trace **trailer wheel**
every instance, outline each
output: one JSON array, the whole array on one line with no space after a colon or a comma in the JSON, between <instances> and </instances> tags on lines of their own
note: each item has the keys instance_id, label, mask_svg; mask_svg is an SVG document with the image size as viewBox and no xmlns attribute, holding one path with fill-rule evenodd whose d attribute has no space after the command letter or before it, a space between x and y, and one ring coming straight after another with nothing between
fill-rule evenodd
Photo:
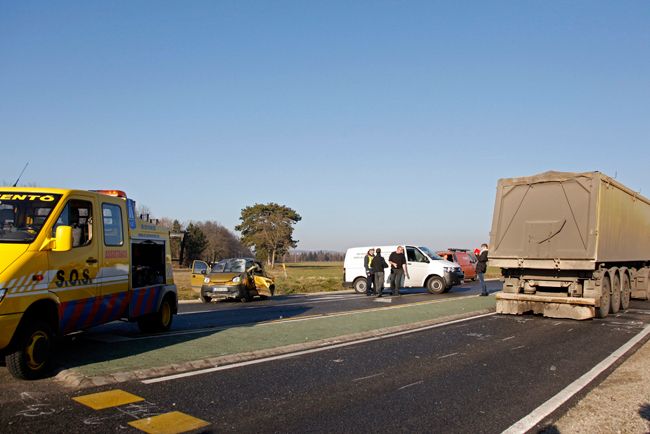
<instances>
[{"instance_id":1,"label":"trailer wheel","mask_svg":"<svg viewBox=\"0 0 650 434\"><path fill-rule=\"evenodd\" d=\"M610 281L608 276L605 276L602 281L601 288L601 295L600 306L596 308L596 314L598 318L604 318L608 316L610 308L611 292L611 286Z\"/></svg>"},{"instance_id":2,"label":"trailer wheel","mask_svg":"<svg viewBox=\"0 0 650 434\"><path fill-rule=\"evenodd\" d=\"M631 288L629 276L625 271L621 278L621 302L620 300L622 310L627 310L629 307L631 295Z\"/></svg>"},{"instance_id":3,"label":"trailer wheel","mask_svg":"<svg viewBox=\"0 0 650 434\"><path fill-rule=\"evenodd\" d=\"M446 289L444 281L441 277L437 276L431 276L427 281L426 285L428 293L435 294L440 294L444 293Z\"/></svg>"},{"instance_id":4,"label":"trailer wheel","mask_svg":"<svg viewBox=\"0 0 650 434\"><path fill-rule=\"evenodd\" d=\"M355 292L361 294L366 292L367 286L367 279L365 278L359 277L354 281L353 285Z\"/></svg>"},{"instance_id":5,"label":"trailer wheel","mask_svg":"<svg viewBox=\"0 0 650 434\"><path fill-rule=\"evenodd\" d=\"M610 313L615 314L620 310L621 298L621 282L620 277L617 271L614 276L612 288L612 292L610 304Z\"/></svg>"},{"instance_id":6,"label":"trailer wheel","mask_svg":"<svg viewBox=\"0 0 650 434\"><path fill-rule=\"evenodd\" d=\"M159 310L156 312L138 319L138 325L141 331L146 333L157 332L163 332L169 330L172 324L173 316L172 297L168 295L162 301Z\"/></svg>"},{"instance_id":7,"label":"trailer wheel","mask_svg":"<svg viewBox=\"0 0 650 434\"><path fill-rule=\"evenodd\" d=\"M36 321L24 324L21 330L16 343L15 351L5 356L5 363L10 373L16 378L29 380L41 378L49 372L51 360L51 351L53 343L53 335L51 327L45 322L41 321Z\"/></svg>"}]
</instances>

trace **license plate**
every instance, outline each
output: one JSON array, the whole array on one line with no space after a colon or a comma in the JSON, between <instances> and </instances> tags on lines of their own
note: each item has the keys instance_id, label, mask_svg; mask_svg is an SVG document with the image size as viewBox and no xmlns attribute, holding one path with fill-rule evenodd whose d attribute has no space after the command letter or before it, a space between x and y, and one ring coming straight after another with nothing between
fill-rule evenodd
<instances>
[{"instance_id":1,"label":"license plate","mask_svg":"<svg viewBox=\"0 0 650 434\"><path fill-rule=\"evenodd\" d=\"M228 292L228 288L226 287L213 287L212 290L212 292Z\"/></svg>"}]
</instances>

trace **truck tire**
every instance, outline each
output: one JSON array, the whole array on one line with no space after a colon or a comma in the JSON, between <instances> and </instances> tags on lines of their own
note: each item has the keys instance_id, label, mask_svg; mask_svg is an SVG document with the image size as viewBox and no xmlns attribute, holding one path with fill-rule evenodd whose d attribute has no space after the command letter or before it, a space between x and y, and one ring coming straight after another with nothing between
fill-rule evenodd
<instances>
[{"instance_id":1,"label":"truck tire","mask_svg":"<svg viewBox=\"0 0 650 434\"><path fill-rule=\"evenodd\" d=\"M611 286L609 276L605 276L602 281L601 288L601 295L600 306L596 308L596 316L599 318L604 318L608 316L610 308L611 292Z\"/></svg>"},{"instance_id":2,"label":"truck tire","mask_svg":"<svg viewBox=\"0 0 650 434\"><path fill-rule=\"evenodd\" d=\"M432 276L427 280L426 285L427 291L432 294L441 294L445 292L446 288L444 280L438 276Z\"/></svg>"},{"instance_id":3,"label":"truck tire","mask_svg":"<svg viewBox=\"0 0 650 434\"><path fill-rule=\"evenodd\" d=\"M141 331L147 333L168 331L171 326L173 318L173 312L172 299L173 297L168 295L163 299L157 312L138 319L138 325Z\"/></svg>"},{"instance_id":4,"label":"truck tire","mask_svg":"<svg viewBox=\"0 0 650 434\"><path fill-rule=\"evenodd\" d=\"M629 307L631 295L631 288L629 276L627 272L623 272L621 278L621 309L626 311Z\"/></svg>"},{"instance_id":5,"label":"truck tire","mask_svg":"<svg viewBox=\"0 0 650 434\"><path fill-rule=\"evenodd\" d=\"M367 286L367 279L365 278L359 277L354 281L353 286L354 289L356 293L362 294L366 292Z\"/></svg>"},{"instance_id":6,"label":"truck tire","mask_svg":"<svg viewBox=\"0 0 650 434\"><path fill-rule=\"evenodd\" d=\"M52 330L48 323L39 320L26 323L22 326L17 339L14 352L10 353L5 356L5 362L8 369L11 374L18 379L31 380L41 378L47 374L50 370L53 340L53 335Z\"/></svg>"},{"instance_id":7,"label":"truck tire","mask_svg":"<svg viewBox=\"0 0 650 434\"><path fill-rule=\"evenodd\" d=\"M616 272L613 279L612 292L610 304L610 313L614 314L618 313L620 309L621 299L621 282L620 277L618 272Z\"/></svg>"}]
</instances>

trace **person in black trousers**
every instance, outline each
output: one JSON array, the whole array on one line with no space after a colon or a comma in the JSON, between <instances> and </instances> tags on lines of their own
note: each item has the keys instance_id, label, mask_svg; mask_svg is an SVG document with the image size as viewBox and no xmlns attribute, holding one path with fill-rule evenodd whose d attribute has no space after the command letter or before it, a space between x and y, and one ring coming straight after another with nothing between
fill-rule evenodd
<instances>
[{"instance_id":1,"label":"person in black trousers","mask_svg":"<svg viewBox=\"0 0 650 434\"><path fill-rule=\"evenodd\" d=\"M375 251L375 255L372 262L372 271L374 276L375 282L375 289L376 297L383 297L384 281L384 269L388 267L388 265L385 260L381 254L381 249L377 248Z\"/></svg>"},{"instance_id":2,"label":"person in black trousers","mask_svg":"<svg viewBox=\"0 0 650 434\"><path fill-rule=\"evenodd\" d=\"M400 296L399 289L402 284L404 276L409 277L403 246L398 246L395 253L393 251L389 257L389 261L391 268L390 280L392 293L393 296Z\"/></svg>"},{"instance_id":3,"label":"person in black trousers","mask_svg":"<svg viewBox=\"0 0 650 434\"><path fill-rule=\"evenodd\" d=\"M487 296L490 294L488 293L485 281L484 274L487 270L488 256L488 245L484 243L481 247L480 251L477 257L478 261L476 266L476 270L481 286L481 296Z\"/></svg>"},{"instance_id":4,"label":"person in black trousers","mask_svg":"<svg viewBox=\"0 0 650 434\"><path fill-rule=\"evenodd\" d=\"M370 248L364 258L364 267L367 277L366 296L370 296L373 292L373 285L374 275L371 268L375 253L375 249Z\"/></svg>"}]
</instances>

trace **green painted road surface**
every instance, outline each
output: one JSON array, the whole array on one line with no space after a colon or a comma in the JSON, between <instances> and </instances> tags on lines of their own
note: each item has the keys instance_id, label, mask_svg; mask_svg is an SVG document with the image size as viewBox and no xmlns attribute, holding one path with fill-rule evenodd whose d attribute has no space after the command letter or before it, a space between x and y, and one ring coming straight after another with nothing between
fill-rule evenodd
<instances>
[{"instance_id":1,"label":"green painted road surface","mask_svg":"<svg viewBox=\"0 0 650 434\"><path fill-rule=\"evenodd\" d=\"M466 316L472 312L483 313L494 311L495 297L468 296L457 298L398 305L377 302L377 308L313 317L296 317L284 320L214 329L185 331L160 335L113 339L109 336L102 342L86 339L68 344L59 351L60 362L67 368L66 372L73 372L77 375L88 377L102 376L152 368L163 367L219 357L289 346L293 346L355 334L380 330L451 317Z\"/></svg>"}]
</instances>

